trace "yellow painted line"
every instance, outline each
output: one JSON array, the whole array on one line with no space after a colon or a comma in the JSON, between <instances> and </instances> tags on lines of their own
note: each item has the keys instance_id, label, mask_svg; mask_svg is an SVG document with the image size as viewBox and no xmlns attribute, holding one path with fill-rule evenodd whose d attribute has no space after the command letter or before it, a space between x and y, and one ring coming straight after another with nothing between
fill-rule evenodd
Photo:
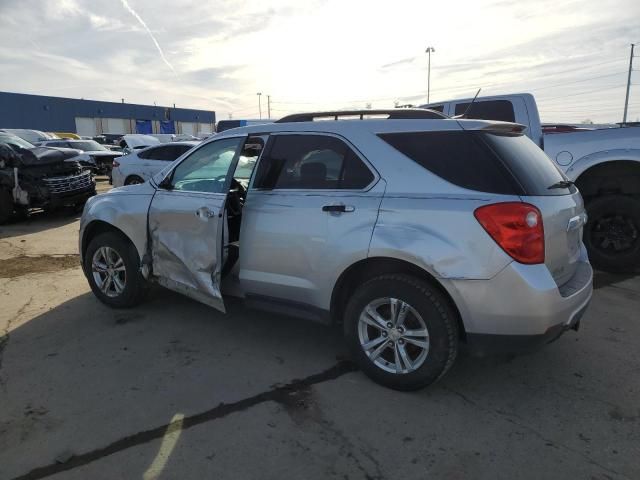
<instances>
[{"instance_id":1,"label":"yellow painted line","mask_svg":"<svg viewBox=\"0 0 640 480\"><path fill-rule=\"evenodd\" d=\"M151 465L145 472L143 475L143 480L154 480L162 473L171 454L177 443L182 431L182 427L185 414L177 413L173 417L167 428L162 440L159 450Z\"/></svg>"}]
</instances>

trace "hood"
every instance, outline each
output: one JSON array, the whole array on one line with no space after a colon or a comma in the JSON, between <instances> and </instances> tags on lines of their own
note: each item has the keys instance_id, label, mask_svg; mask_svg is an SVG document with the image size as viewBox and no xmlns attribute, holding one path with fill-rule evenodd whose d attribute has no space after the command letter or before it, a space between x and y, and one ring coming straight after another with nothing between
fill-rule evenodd
<instances>
[{"instance_id":1,"label":"hood","mask_svg":"<svg viewBox=\"0 0 640 480\"><path fill-rule=\"evenodd\" d=\"M121 194L136 195L149 195L154 193L156 189L153 185L148 182L143 182L145 183L124 186L113 188L103 195L117 195Z\"/></svg>"},{"instance_id":2,"label":"hood","mask_svg":"<svg viewBox=\"0 0 640 480\"><path fill-rule=\"evenodd\" d=\"M62 163L77 156L78 151L74 149L61 149L45 147L37 147L29 150L23 150L20 155L22 164L26 167L33 166L41 166Z\"/></svg>"}]
</instances>

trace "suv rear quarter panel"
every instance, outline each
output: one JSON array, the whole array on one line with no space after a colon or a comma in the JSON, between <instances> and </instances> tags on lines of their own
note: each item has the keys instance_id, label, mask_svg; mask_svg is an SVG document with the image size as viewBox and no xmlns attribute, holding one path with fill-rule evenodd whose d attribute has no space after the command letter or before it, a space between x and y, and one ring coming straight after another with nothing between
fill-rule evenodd
<instances>
[{"instance_id":1,"label":"suv rear quarter panel","mask_svg":"<svg viewBox=\"0 0 640 480\"><path fill-rule=\"evenodd\" d=\"M370 245L369 255L401 259L415 264L440 279L490 279L513 261L489 236L475 218L473 212L478 207L498 201L519 201L519 197L501 196L497 199L463 198L431 196L416 197L396 195L384 195L379 214Z\"/></svg>"}]
</instances>

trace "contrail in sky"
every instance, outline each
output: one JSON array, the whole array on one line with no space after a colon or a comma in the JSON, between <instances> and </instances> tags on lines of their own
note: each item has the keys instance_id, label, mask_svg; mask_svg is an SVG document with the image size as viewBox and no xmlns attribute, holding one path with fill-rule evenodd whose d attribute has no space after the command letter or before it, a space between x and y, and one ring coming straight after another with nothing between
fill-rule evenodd
<instances>
[{"instance_id":1,"label":"contrail in sky","mask_svg":"<svg viewBox=\"0 0 640 480\"><path fill-rule=\"evenodd\" d=\"M146 31L151 38L155 45L162 59L167 66L171 69L174 74L176 73L175 69L165 56L158 42L153 34L145 22L136 12L129 4L127 0L120 0L122 4L129 12L142 26Z\"/></svg>"}]
</instances>

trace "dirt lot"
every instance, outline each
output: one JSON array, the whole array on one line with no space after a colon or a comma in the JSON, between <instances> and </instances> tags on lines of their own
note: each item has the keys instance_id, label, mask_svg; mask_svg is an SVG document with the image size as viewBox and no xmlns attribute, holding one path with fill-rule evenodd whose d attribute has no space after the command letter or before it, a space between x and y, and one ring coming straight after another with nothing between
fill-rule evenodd
<instances>
[{"instance_id":1,"label":"dirt lot","mask_svg":"<svg viewBox=\"0 0 640 480\"><path fill-rule=\"evenodd\" d=\"M77 216L64 211L55 215L35 214L27 222L0 227L0 479L204 479L337 478L341 479L446 478L640 479L640 278L598 274L594 299L578 333L570 332L539 353L512 359L475 359L462 356L446 378L429 389L409 394L390 391L375 385L344 360L344 348L339 332L299 320L252 311L234 303L226 316L198 303L157 288L140 308L124 311L109 310L93 297L77 263Z\"/></svg>"}]
</instances>

